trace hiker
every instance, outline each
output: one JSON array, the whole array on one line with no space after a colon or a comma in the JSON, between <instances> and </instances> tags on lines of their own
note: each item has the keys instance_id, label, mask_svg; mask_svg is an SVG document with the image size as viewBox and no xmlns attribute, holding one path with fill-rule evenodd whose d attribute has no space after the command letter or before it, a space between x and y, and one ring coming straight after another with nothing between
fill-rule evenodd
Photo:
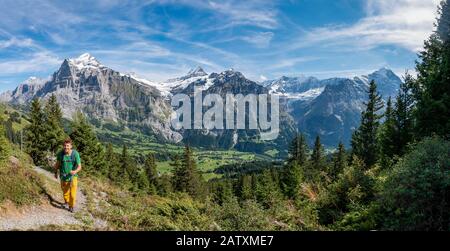
<instances>
[{"instance_id":1,"label":"hiker","mask_svg":"<svg viewBox=\"0 0 450 251\"><path fill-rule=\"evenodd\" d=\"M76 200L77 185L78 173L81 169L81 162L79 153L76 150L72 149L72 142L70 138L65 140L63 146L63 150L57 154L57 161L54 167L56 172L55 176L57 179L57 175L58 169L60 174L61 186L65 203L64 203L63 207L73 213Z\"/></svg>"}]
</instances>

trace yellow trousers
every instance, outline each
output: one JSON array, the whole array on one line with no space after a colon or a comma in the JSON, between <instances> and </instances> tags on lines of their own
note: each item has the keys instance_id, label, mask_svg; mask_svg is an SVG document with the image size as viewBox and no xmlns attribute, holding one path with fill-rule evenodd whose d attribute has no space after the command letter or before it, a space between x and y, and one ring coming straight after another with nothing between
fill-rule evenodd
<instances>
[{"instance_id":1,"label":"yellow trousers","mask_svg":"<svg viewBox=\"0 0 450 251\"><path fill-rule=\"evenodd\" d=\"M69 204L69 207L74 207L76 201L77 185L77 177L73 177L71 182L67 182L61 181L61 186L63 193L64 201Z\"/></svg>"}]
</instances>

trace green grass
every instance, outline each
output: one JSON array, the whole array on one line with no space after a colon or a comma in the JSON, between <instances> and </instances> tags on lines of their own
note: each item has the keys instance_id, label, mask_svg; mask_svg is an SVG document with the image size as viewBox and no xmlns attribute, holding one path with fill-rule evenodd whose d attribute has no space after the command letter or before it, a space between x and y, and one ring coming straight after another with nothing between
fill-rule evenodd
<instances>
[{"instance_id":1,"label":"green grass","mask_svg":"<svg viewBox=\"0 0 450 251\"><path fill-rule=\"evenodd\" d=\"M167 173L171 173L172 169L170 165L170 156L183 153L184 147L182 144L161 143L157 143L154 137L126 129L122 131L112 131L105 129L96 128L96 133L101 141L113 143L113 147L117 154L121 152L123 145L126 145L131 155L136 156L144 156L148 153L153 153L160 157L158 162L157 160L157 167L159 172L163 174ZM220 176L211 172L220 166L229 164L257 160L266 160L270 161L278 152L276 149L265 154L258 154L246 152L241 152L234 150L210 150L199 148L193 148L194 154L197 161L197 165L200 171L204 173L204 177L207 179L218 177Z\"/></svg>"},{"instance_id":2,"label":"green grass","mask_svg":"<svg viewBox=\"0 0 450 251\"><path fill-rule=\"evenodd\" d=\"M194 151L194 156L196 160L198 169L202 172L205 179L208 180L212 178L217 178L221 176L212 172L215 171L214 170L223 165L241 162L245 162L255 160L270 160L270 157L263 155L254 154L252 153L240 152L232 150L214 151L200 151ZM157 168L160 173L171 173L172 169L170 165L171 161L161 161L157 163Z\"/></svg>"},{"instance_id":3,"label":"green grass","mask_svg":"<svg viewBox=\"0 0 450 251\"><path fill-rule=\"evenodd\" d=\"M45 191L43 180L40 176L31 171L29 158L18 149L13 149L14 157L17 158L14 162L7 160L0 163L0 204L8 200L12 202L17 206L20 206L38 203L42 197L41 196Z\"/></svg>"}]
</instances>

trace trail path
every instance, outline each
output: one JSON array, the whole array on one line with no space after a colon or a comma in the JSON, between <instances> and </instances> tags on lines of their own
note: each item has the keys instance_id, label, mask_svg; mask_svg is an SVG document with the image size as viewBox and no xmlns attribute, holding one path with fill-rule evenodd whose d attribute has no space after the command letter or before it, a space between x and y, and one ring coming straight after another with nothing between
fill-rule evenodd
<instances>
[{"instance_id":1,"label":"trail path","mask_svg":"<svg viewBox=\"0 0 450 251\"><path fill-rule=\"evenodd\" d=\"M86 195L78 187L76 204L75 209L75 213L72 213L67 210L60 207L63 202L62 193L58 196L47 194L48 202L41 205L31 206L25 208L21 210L17 210L16 212L11 212L5 216L0 216L0 230L26 230L37 229L49 225L84 225L79 219L75 218L75 214L78 212L87 212L86 205ZM39 167L34 167L34 171L46 177L51 182L59 183L52 173ZM105 225L105 223L95 219L92 220L99 225Z\"/></svg>"}]
</instances>

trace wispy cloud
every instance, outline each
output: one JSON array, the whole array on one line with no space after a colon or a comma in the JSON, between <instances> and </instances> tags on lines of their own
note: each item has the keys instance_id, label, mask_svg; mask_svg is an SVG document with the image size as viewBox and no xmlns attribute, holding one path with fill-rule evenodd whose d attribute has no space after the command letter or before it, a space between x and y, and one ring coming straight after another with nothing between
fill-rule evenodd
<instances>
[{"instance_id":1,"label":"wispy cloud","mask_svg":"<svg viewBox=\"0 0 450 251\"><path fill-rule=\"evenodd\" d=\"M275 2L267 0L248 0L244 1L236 0L225 1L215 0L207 0L209 1L201 0L158 0L157 3L164 4L173 3L186 5L201 9L204 9L212 11L221 16L218 17L227 21L221 28L243 25L254 26L269 29L275 29L278 25L277 15L278 11L275 7Z\"/></svg>"},{"instance_id":2,"label":"wispy cloud","mask_svg":"<svg viewBox=\"0 0 450 251\"><path fill-rule=\"evenodd\" d=\"M290 67L294 66L299 63L306 62L308 62L318 60L321 58L317 57L296 57L294 58L287 58L276 61L269 67L266 68L269 69L273 69L271 70L277 69Z\"/></svg>"},{"instance_id":3,"label":"wispy cloud","mask_svg":"<svg viewBox=\"0 0 450 251\"><path fill-rule=\"evenodd\" d=\"M396 45L415 52L421 49L423 45L423 41L427 38L433 29L433 23L436 17L439 0L399 0L395 1L385 0L369 0L366 6L367 16L351 26L338 26L322 27L314 29L307 33L292 49L304 48L313 45L332 47L339 49L345 46L354 50L369 50L381 45Z\"/></svg>"},{"instance_id":4,"label":"wispy cloud","mask_svg":"<svg viewBox=\"0 0 450 251\"><path fill-rule=\"evenodd\" d=\"M35 45L32 39L27 38L23 39L19 39L15 37L10 38L5 40L0 40L0 49L5 49L9 47L25 47L27 48L31 47L35 47Z\"/></svg>"},{"instance_id":5,"label":"wispy cloud","mask_svg":"<svg viewBox=\"0 0 450 251\"><path fill-rule=\"evenodd\" d=\"M0 61L0 76L5 75L23 73L29 73L33 74L37 72L38 73L43 71L47 71L51 67L55 67L61 64L61 59L56 56L49 53L43 52L38 52L30 55L25 59L21 59L4 61Z\"/></svg>"}]
</instances>

